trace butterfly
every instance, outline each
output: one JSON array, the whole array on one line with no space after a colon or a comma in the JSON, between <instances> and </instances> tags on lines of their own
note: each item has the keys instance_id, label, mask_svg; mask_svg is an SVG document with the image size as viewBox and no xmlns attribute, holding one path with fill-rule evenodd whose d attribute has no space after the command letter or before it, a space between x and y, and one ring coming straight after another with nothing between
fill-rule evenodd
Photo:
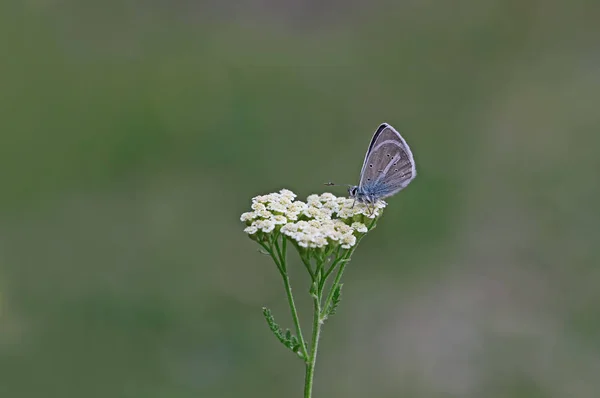
<instances>
[{"instance_id":1,"label":"butterfly","mask_svg":"<svg viewBox=\"0 0 600 398\"><path fill-rule=\"evenodd\" d=\"M364 160L358 186L349 186L348 191L350 197L361 203L373 204L379 200L392 196L407 186L416 176L416 168L412 152L403 137L389 124L383 123L378 128L372 138ZM335 185L329 183L325 185Z\"/></svg>"}]
</instances>

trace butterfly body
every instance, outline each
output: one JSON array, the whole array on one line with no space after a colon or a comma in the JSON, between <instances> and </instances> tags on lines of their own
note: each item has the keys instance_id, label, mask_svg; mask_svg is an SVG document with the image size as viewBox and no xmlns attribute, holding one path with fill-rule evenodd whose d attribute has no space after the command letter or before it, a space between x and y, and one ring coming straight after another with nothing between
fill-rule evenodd
<instances>
[{"instance_id":1,"label":"butterfly body","mask_svg":"<svg viewBox=\"0 0 600 398\"><path fill-rule=\"evenodd\" d=\"M382 185L369 184L362 187L358 186L353 186L349 187L348 192L350 197L361 203L366 203L371 204L376 202L377 200L382 199L388 196L389 189Z\"/></svg>"},{"instance_id":2,"label":"butterfly body","mask_svg":"<svg viewBox=\"0 0 600 398\"><path fill-rule=\"evenodd\" d=\"M389 124L383 122L373 136L366 155L361 172L359 184L348 189L349 195L358 202L372 204L378 200L390 197L406 187L416 176L415 162L411 151L408 145L401 135Z\"/></svg>"}]
</instances>

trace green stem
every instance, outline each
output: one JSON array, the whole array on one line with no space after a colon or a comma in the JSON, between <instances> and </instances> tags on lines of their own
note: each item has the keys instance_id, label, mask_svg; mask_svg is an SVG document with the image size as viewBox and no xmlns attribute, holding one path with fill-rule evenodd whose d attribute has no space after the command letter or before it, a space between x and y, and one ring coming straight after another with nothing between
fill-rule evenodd
<instances>
[{"instance_id":1,"label":"green stem","mask_svg":"<svg viewBox=\"0 0 600 398\"><path fill-rule=\"evenodd\" d=\"M310 259L306 258L305 256L301 254L300 256L301 260L302 261L310 276L312 281L314 282L315 278L315 274L313 273L312 268L310 263Z\"/></svg>"},{"instance_id":2,"label":"green stem","mask_svg":"<svg viewBox=\"0 0 600 398\"><path fill-rule=\"evenodd\" d=\"M353 248L347 251L339 262L340 264L335 278L330 288L325 301L323 308L325 309L329 308L334 293L341 280L343 273L348 262L351 256L354 251L356 244Z\"/></svg>"},{"instance_id":3,"label":"green stem","mask_svg":"<svg viewBox=\"0 0 600 398\"><path fill-rule=\"evenodd\" d=\"M322 280L320 288L323 289L325 283L328 278L333 271L341 260L341 258L337 258L338 254L336 252L336 258L332 263L331 265L325 273ZM339 249L338 252L339 254Z\"/></svg>"},{"instance_id":4,"label":"green stem","mask_svg":"<svg viewBox=\"0 0 600 398\"><path fill-rule=\"evenodd\" d=\"M347 264L350 260L350 258L356 248L364 236L365 235L361 235L358 239L354 246L345 253L339 261L335 261L326 273L326 278L328 277L335 267L337 262L341 263L339 266L338 271L329 291L326 299L324 304L322 308L326 310L329 308L334 293L339 284L344 271ZM376 225L377 219L373 219L369 225L368 228L369 231L373 229Z\"/></svg>"},{"instance_id":5,"label":"green stem","mask_svg":"<svg viewBox=\"0 0 600 398\"><path fill-rule=\"evenodd\" d=\"M287 273L286 256L286 248L285 237L283 237L283 248L279 249L279 244L276 239L274 243L279 258L281 274L286 292L288 302L296 331L301 347L303 358L306 361L309 356L307 346L303 337L299 318L293 296L289 277Z\"/></svg>"},{"instance_id":6,"label":"green stem","mask_svg":"<svg viewBox=\"0 0 600 398\"><path fill-rule=\"evenodd\" d=\"M311 398L312 394L313 381L319 341L322 323L321 318L321 291L318 291L313 298L313 326L312 335L311 352L307 362L306 363L305 385L304 392L304 398Z\"/></svg>"},{"instance_id":7,"label":"green stem","mask_svg":"<svg viewBox=\"0 0 600 398\"><path fill-rule=\"evenodd\" d=\"M271 247L264 244L265 243L259 242L259 244L271 257L274 261L281 275L283 276L284 270L282 269L277 257L275 255Z\"/></svg>"},{"instance_id":8,"label":"green stem","mask_svg":"<svg viewBox=\"0 0 600 398\"><path fill-rule=\"evenodd\" d=\"M308 353L307 346L303 337L298 314L295 305L289 280L289 278L286 273L283 279L284 284L288 299L288 303L290 307L291 312L297 335L300 343L303 356L304 359L308 358Z\"/></svg>"}]
</instances>

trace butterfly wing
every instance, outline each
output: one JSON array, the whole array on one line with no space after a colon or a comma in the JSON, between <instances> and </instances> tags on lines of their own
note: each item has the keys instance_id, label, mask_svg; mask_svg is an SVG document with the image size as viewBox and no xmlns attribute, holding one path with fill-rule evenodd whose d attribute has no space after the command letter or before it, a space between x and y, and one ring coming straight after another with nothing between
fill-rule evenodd
<instances>
[{"instance_id":1,"label":"butterfly wing","mask_svg":"<svg viewBox=\"0 0 600 398\"><path fill-rule=\"evenodd\" d=\"M408 145L401 135L391 126L385 123L379 126L372 139L364 161L359 184L359 190L379 198L384 198L393 195L408 185L416 175L416 171L414 159L411 151Z\"/></svg>"}]
</instances>

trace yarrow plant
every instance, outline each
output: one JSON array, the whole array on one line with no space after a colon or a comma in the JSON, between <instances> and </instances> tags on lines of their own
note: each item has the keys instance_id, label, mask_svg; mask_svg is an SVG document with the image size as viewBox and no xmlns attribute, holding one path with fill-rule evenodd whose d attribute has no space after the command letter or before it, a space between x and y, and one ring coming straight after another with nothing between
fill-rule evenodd
<instances>
[{"instance_id":1,"label":"yarrow plant","mask_svg":"<svg viewBox=\"0 0 600 398\"><path fill-rule=\"evenodd\" d=\"M374 228L386 205L384 201L380 200L368 205L345 197L337 197L330 193L308 195L306 202L296 200L296 195L289 190L283 189L278 192L252 198L251 211L241 214L241 220L246 226L244 230L273 260L282 278L294 325L294 331L282 329L275 321L271 311L265 307L263 313L269 327L277 339L301 359L305 364L305 375L304 398L311 398L315 366L321 329L325 321L335 313L341 299L342 284L341 279L348 262L361 239ZM287 250L290 245L296 250L311 280L309 292L313 302L312 332L309 340L304 336L291 289L287 258Z\"/></svg>"}]
</instances>

